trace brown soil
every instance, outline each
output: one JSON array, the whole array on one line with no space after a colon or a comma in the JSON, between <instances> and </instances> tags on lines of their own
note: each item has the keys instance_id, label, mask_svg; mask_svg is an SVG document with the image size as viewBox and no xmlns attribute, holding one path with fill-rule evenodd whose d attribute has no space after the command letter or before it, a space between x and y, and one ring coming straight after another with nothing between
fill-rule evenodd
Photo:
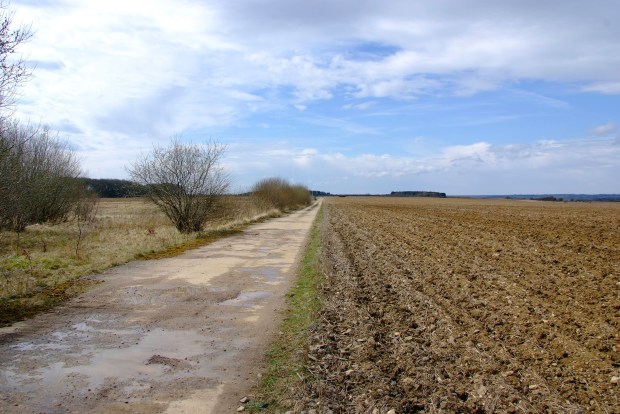
<instances>
[{"instance_id":1,"label":"brown soil","mask_svg":"<svg viewBox=\"0 0 620 414\"><path fill-rule=\"evenodd\" d=\"M561 203L451 199L341 198L325 202L323 253L325 308L309 342L309 370L315 377L300 394L306 409L339 413L413 413L417 412L450 413L515 413L519 412L620 413L620 235L620 204L592 203Z\"/></svg>"},{"instance_id":2,"label":"brown soil","mask_svg":"<svg viewBox=\"0 0 620 414\"><path fill-rule=\"evenodd\" d=\"M286 293L294 276L295 261L317 211L315 207L249 227L239 234L168 259L135 262L114 268L95 277L100 283L94 288L51 312L0 330L0 413L6 413L165 413L235 413L240 400L258 380L266 349L277 328Z\"/></svg>"}]
</instances>

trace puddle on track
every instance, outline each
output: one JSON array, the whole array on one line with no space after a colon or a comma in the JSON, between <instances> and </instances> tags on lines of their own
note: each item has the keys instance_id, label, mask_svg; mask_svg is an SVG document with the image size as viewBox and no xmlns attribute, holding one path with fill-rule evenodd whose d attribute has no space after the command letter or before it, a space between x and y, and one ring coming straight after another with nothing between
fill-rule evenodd
<instances>
[{"instance_id":1,"label":"puddle on track","mask_svg":"<svg viewBox=\"0 0 620 414\"><path fill-rule=\"evenodd\" d=\"M84 379L88 388L98 388L104 384L107 379L113 379L122 382L131 379L139 380L143 377L160 376L173 369L160 364L147 364L149 358L155 355L163 355L168 358L174 358L182 361L186 361L191 370L197 368L196 357L203 355L208 351L208 338L191 331L183 331L156 329L144 334L137 343L127 346L123 345L107 349L96 349L93 344L84 344L79 352L80 356L90 357L89 362L83 365L68 366L62 362L51 362L48 366L40 367L26 374L20 373L16 366L8 367L4 373L4 386L17 389L47 387L58 388L65 379L79 377ZM20 346L33 352L39 350L33 344L26 343ZM45 349L61 349L51 344L47 344L54 347ZM178 376L183 376L181 372L174 372ZM120 334L128 332L124 330Z\"/></svg>"},{"instance_id":2,"label":"puddle on track","mask_svg":"<svg viewBox=\"0 0 620 414\"><path fill-rule=\"evenodd\" d=\"M285 277L278 268L274 267L261 267L259 268L248 268L240 269L242 273L261 279L269 283L278 283L284 279Z\"/></svg>"},{"instance_id":3,"label":"puddle on track","mask_svg":"<svg viewBox=\"0 0 620 414\"><path fill-rule=\"evenodd\" d=\"M175 358L181 360L188 360L195 356L203 354L205 338L191 331L167 331L160 328L145 334L137 344L129 346L98 351L92 358L91 362L87 365L68 368L68 372L80 373L87 377L90 387L98 387L104 383L107 378L114 378L120 381L124 381L133 378L139 379L141 376L157 374L162 374L166 369L163 365L153 364L147 364L148 359L154 355L164 355L169 358Z\"/></svg>"},{"instance_id":4,"label":"puddle on track","mask_svg":"<svg viewBox=\"0 0 620 414\"><path fill-rule=\"evenodd\" d=\"M256 305L255 302L269 297L273 295L273 292L261 291L253 291L249 292L242 292L236 297L220 303L223 305L228 305L246 307L252 307Z\"/></svg>"}]
</instances>

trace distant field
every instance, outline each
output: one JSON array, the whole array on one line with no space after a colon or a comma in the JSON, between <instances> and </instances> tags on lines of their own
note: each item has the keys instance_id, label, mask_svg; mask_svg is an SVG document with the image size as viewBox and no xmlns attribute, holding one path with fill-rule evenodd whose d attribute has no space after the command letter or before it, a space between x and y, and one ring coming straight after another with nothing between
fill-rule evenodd
<instances>
[{"instance_id":1,"label":"distant field","mask_svg":"<svg viewBox=\"0 0 620 414\"><path fill-rule=\"evenodd\" d=\"M397 413L432 412L617 412L620 405L620 299L620 203L560 203L500 200L383 198L346 198L326 198L321 261L325 275L325 308L309 343L309 370L315 379L304 391L309 407L317 403L336 412L368 413L395 409Z\"/></svg>"},{"instance_id":2,"label":"distant field","mask_svg":"<svg viewBox=\"0 0 620 414\"><path fill-rule=\"evenodd\" d=\"M145 256L196 241L197 234L180 234L166 217L151 202L138 198L126 199L102 199L97 208L95 218L91 223L82 223L81 228L75 220L55 225L33 225L21 234L10 232L0 232L0 325L31 315L79 292L88 282L76 278ZM263 211L246 197L230 197L216 214L206 232L229 228L274 212Z\"/></svg>"}]
</instances>

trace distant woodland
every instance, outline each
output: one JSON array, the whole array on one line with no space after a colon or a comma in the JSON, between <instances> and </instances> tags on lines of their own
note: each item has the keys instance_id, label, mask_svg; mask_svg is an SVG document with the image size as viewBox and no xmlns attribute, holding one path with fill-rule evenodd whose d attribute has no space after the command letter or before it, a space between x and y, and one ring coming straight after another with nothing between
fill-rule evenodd
<instances>
[{"instance_id":1,"label":"distant woodland","mask_svg":"<svg viewBox=\"0 0 620 414\"><path fill-rule=\"evenodd\" d=\"M84 181L88 189L95 192L99 197L106 198L115 198L138 197L144 196L147 192L145 187L132 181L119 179L101 179L83 178Z\"/></svg>"},{"instance_id":2,"label":"distant woodland","mask_svg":"<svg viewBox=\"0 0 620 414\"><path fill-rule=\"evenodd\" d=\"M447 193L428 191L392 191L390 196L401 197L434 197L445 198Z\"/></svg>"}]
</instances>

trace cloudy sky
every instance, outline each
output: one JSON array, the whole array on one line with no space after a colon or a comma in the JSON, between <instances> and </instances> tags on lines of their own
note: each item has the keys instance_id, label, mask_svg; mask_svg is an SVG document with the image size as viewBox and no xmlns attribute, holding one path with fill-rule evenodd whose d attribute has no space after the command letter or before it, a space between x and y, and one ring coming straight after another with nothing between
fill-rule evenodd
<instances>
[{"instance_id":1,"label":"cloudy sky","mask_svg":"<svg viewBox=\"0 0 620 414\"><path fill-rule=\"evenodd\" d=\"M25 120L49 124L78 151L88 176L96 178L127 178L126 166L157 143L165 145L174 134L194 143L217 141L228 145L225 162L237 189L243 190L262 177L279 176L331 193L382 193L398 190L433 190L454 194L575 193L620 193L620 2L613 0L512 0L445 0L421 1L399 0L143 0L12 0L15 23L31 24L36 36L19 50L35 68L32 80L22 88L16 115Z\"/></svg>"}]
</instances>

